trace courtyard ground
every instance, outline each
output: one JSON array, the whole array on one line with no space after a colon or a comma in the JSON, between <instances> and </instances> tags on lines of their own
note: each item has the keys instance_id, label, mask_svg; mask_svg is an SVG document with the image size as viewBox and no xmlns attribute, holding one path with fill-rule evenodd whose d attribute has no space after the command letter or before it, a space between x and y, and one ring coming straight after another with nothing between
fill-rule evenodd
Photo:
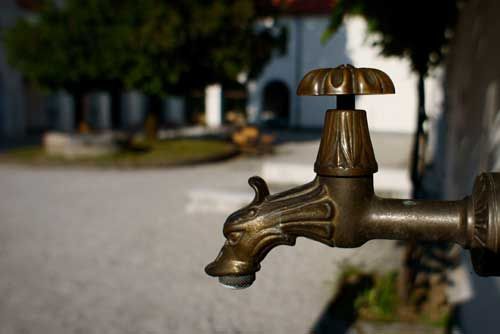
<instances>
[{"instance_id":1,"label":"courtyard ground","mask_svg":"<svg viewBox=\"0 0 500 334\"><path fill-rule=\"evenodd\" d=\"M382 269L397 266L400 254L393 242L375 241L355 250L336 249L305 239L299 239L295 247L278 247L267 256L254 284L250 289L236 291L225 289L202 270L216 255L224 240L221 231L226 216L244 202L250 201L253 195L245 180L261 171L261 159L241 158L231 161L194 167L132 171L35 168L1 165L0 173L0 333L97 333L308 333L333 295L336 279L342 267L349 263L369 268ZM196 193L213 191L213 202L226 198L234 200L218 206L197 206Z\"/></svg>"}]
</instances>

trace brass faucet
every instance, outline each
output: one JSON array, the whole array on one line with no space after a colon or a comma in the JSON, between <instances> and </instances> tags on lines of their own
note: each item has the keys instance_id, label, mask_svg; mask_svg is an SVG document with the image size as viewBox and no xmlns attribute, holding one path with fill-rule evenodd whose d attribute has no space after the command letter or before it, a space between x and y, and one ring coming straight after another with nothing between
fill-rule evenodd
<instances>
[{"instance_id":1,"label":"brass faucet","mask_svg":"<svg viewBox=\"0 0 500 334\"><path fill-rule=\"evenodd\" d=\"M335 68L318 69L307 73L297 88L297 95L337 95L337 108L326 111L325 124L314 169L317 175L313 181L280 193L270 195L266 182L260 177L251 177L248 182L255 192L255 197L250 204L230 215L224 224L223 231L226 241L216 259L204 269L208 275L218 277L221 283L231 288L245 288L252 284L261 262L270 250L279 245L294 245L297 237L306 237L333 247L351 248L360 246L372 239L385 239L454 242L471 251L472 260L475 271L481 276L500 275L500 173L482 173L476 179L472 195L457 201L440 201L382 198L375 195L373 185L373 175L378 169L369 133L365 111L355 109L355 95L378 94L394 94L394 86L388 75L380 70L368 68L356 68L350 65L342 65Z\"/></svg>"}]
</instances>

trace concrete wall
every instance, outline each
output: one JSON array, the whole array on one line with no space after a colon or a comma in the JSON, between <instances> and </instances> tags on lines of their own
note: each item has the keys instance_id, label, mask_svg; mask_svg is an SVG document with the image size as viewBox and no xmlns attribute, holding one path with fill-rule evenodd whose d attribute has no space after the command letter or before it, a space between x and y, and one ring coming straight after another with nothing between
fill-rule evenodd
<instances>
[{"instance_id":1,"label":"concrete wall","mask_svg":"<svg viewBox=\"0 0 500 334\"><path fill-rule=\"evenodd\" d=\"M447 117L448 131L446 138L447 156L446 173L447 177L446 192L449 196L462 196L470 191L474 177L480 170L498 170L500 161L500 147L497 145L500 133L500 62L500 46L498 42L500 2L492 0L472 0L463 10L450 58L447 77L448 105Z\"/></svg>"},{"instance_id":2,"label":"concrete wall","mask_svg":"<svg viewBox=\"0 0 500 334\"><path fill-rule=\"evenodd\" d=\"M249 92L248 113L251 120L255 121L259 119L259 113L262 107L263 90L267 83L273 80L280 80L287 84L291 93L291 125L303 127L322 127L324 111L335 106L333 97L296 97L295 92L296 88L303 75L310 70L320 67L332 67L345 63L350 63L358 67L374 67L385 71L394 81L396 88L396 95L358 97L357 102L358 108L367 110L371 129L377 131L410 133L414 131L416 119L416 77L411 71L407 61L399 59L382 57L366 38L366 22L360 18L352 18L325 44L321 44L321 36L325 30L328 23L328 16L308 16L304 17L284 17L279 22L288 28L288 52L282 56L276 56L267 66L260 77L249 86ZM432 77L427 81L428 91L427 107L431 113L437 113L441 107L442 91L438 81Z\"/></svg>"},{"instance_id":3,"label":"concrete wall","mask_svg":"<svg viewBox=\"0 0 500 334\"><path fill-rule=\"evenodd\" d=\"M443 174L445 176L444 191L447 198L458 198L470 193L475 176L479 171L499 171L500 163L500 94L500 46L498 42L500 2L493 0L470 0L463 9L450 55L446 80L447 84L448 107L444 118L446 125L443 129L444 146L447 158L443 164ZM500 278L481 278L472 274L471 277L474 290L474 298L463 306L460 313L465 333L475 333L490 334L497 333L500 326L500 320L497 315L500 308Z\"/></svg>"}]
</instances>

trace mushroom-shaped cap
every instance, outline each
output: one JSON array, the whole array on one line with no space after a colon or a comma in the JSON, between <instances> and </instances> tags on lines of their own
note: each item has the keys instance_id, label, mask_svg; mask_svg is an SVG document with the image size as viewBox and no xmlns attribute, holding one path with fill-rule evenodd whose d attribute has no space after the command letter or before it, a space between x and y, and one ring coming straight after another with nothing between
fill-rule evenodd
<instances>
[{"instance_id":1,"label":"mushroom-shaped cap","mask_svg":"<svg viewBox=\"0 0 500 334\"><path fill-rule=\"evenodd\" d=\"M313 70L307 73L301 81L297 90L297 95L310 95L314 96L325 95L345 95L394 94L395 90L393 82L387 74L380 70L371 68L357 68L348 64L346 65L341 65L335 68L326 68Z\"/></svg>"}]
</instances>

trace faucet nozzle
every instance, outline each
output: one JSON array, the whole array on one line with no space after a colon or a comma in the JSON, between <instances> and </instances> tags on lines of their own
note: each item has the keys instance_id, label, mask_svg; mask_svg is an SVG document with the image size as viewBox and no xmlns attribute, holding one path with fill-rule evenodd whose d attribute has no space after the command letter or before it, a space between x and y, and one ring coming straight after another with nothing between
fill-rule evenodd
<instances>
[{"instance_id":1,"label":"faucet nozzle","mask_svg":"<svg viewBox=\"0 0 500 334\"><path fill-rule=\"evenodd\" d=\"M224 287L232 289L243 289L247 288L252 285L255 280L256 276L255 274L248 274L250 275L245 275L237 276L235 275L219 276L219 283L221 283Z\"/></svg>"}]
</instances>

